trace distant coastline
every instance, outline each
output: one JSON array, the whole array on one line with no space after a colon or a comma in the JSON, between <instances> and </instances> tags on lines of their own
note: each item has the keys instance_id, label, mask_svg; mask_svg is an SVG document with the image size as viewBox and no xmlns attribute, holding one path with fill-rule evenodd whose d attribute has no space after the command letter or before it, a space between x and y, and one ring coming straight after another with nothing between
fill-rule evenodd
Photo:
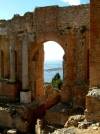
<instances>
[{"instance_id":1,"label":"distant coastline","mask_svg":"<svg viewBox=\"0 0 100 134\"><path fill-rule=\"evenodd\" d=\"M63 78L63 62L61 61L46 61L44 64L44 82L48 82L47 83L49 82L49 84L56 73L59 73L61 77L62 80Z\"/></svg>"},{"instance_id":2,"label":"distant coastline","mask_svg":"<svg viewBox=\"0 0 100 134\"><path fill-rule=\"evenodd\" d=\"M44 69L44 71L58 71L63 69L60 67L58 68L56 68Z\"/></svg>"}]
</instances>

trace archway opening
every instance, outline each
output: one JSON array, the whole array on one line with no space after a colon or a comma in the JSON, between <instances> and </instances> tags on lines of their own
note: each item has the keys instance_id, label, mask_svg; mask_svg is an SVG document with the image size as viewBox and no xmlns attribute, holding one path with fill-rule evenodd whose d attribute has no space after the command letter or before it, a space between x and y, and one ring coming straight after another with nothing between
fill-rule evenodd
<instances>
[{"instance_id":1,"label":"archway opening","mask_svg":"<svg viewBox=\"0 0 100 134\"><path fill-rule=\"evenodd\" d=\"M64 51L60 44L56 43L58 42L52 41L46 41L48 42L44 42L43 46L44 44L44 81L45 85L51 85L52 87L56 89L60 89L62 85L63 81L63 61Z\"/></svg>"}]
</instances>

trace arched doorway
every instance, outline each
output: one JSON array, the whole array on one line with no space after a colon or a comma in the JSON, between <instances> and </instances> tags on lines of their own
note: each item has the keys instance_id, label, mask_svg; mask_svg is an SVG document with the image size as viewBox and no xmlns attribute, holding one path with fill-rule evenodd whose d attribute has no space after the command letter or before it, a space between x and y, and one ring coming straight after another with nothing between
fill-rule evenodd
<instances>
[{"instance_id":1,"label":"arched doorway","mask_svg":"<svg viewBox=\"0 0 100 134\"><path fill-rule=\"evenodd\" d=\"M44 86L45 98L51 98L53 96L62 89L63 81L63 62L64 64L63 59L64 53L65 53L62 47L61 46L61 45L54 41L48 41L43 43L44 51L44 71L43 69L44 75Z\"/></svg>"},{"instance_id":2,"label":"arched doorway","mask_svg":"<svg viewBox=\"0 0 100 134\"><path fill-rule=\"evenodd\" d=\"M64 51L62 47L57 42L53 41L48 41L43 43L44 49L44 83L51 83L53 77L57 74L59 74L62 80L63 80L63 61Z\"/></svg>"},{"instance_id":3,"label":"arched doorway","mask_svg":"<svg viewBox=\"0 0 100 134\"><path fill-rule=\"evenodd\" d=\"M53 77L58 73L59 73L62 81L63 81L63 71L64 73L63 69L64 64L63 60L65 53L63 46L63 45L56 43L58 42L52 41L43 41L43 42L38 44L38 47L35 53L33 58L32 59L33 61L32 62L34 67L33 72L34 72L33 75L34 77L32 81L34 81L34 85L33 83L34 89L34 95L36 98L40 97L45 94L43 89L45 85L43 84L46 83L51 83Z\"/></svg>"}]
</instances>

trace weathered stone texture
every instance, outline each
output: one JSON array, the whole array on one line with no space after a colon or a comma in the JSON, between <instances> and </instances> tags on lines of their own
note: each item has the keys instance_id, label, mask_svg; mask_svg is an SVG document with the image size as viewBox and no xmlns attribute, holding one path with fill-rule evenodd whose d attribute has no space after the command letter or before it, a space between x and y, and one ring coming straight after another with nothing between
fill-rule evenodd
<instances>
[{"instance_id":1,"label":"weathered stone texture","mask_svg":"<svg viewBox=\"0 0 100 134\"><path fill-rule=\"evenodd\" d=\"M94 89L93 89L87 94L86 99L86 108L87 108L85 112L86 118L88 121L92 121L99 122L100 120L100 89L96 88Z\"/></svg>"},{"instance_id":2,"label":"weathered stone texture","mask_svg":"<svg viewBox=\"0 0 100 134\"><path fill-rule=\"evenodd\" d=\"M28 39L26 34L24 40L23 38L22 47L22 89L24 90L29 89L29 76L28 69L29 71L28 66Z\"/></svg>"},{"instance_id":3,"label":"weathered stone texture","mask_svg":"<svg viewBox=\"0 0 100 134\"><path fill-rule=\"evenodd\" d=\"M2 82L1 80L0 85L0 101L3 102L7 103L8 102L12 102L17 100L18 98L15 97L18 96L19 96L19 91L20 87L18 87L19 85L15 83L9 83L8 81L4 81Z\"/></svg>"},{"instance_id":4,"label":"weathered stone texture","mask_svg":"<svg viewBox=\"0 0 100 134\"><path fill-rule=\"evenodd\" d=\"M38 102L34 101L33 103L28 105L23 104L19 104L15 105L17 104L14 105L8 104L1 107L0 108L0 127L4 128L11 129L15 128L18 132L25 133L29 133L30 130L35 128L34 127L33 125L36 123L37 118L39 118L43 117L43 116L45 112L45 110L44 105L40 105Z\"/></svg>"},{"instance_id":5,"label":"weathered stone texture","mask_svg":"<svg viewBox=\"0 0 100 134\"><path fill-rule=\"evenodd\" d=\"M93 86L99 86L100 84L100 16L99 18L100 10L100 1L98 0L91 0L90 9L90 85Z\"/></svg>"},{"instance_id":6,"label":"weathered stone texture","mask_svg":"<svg viewBox=\"0 0 100 134\"><path fill-rule=\"evenodd\" d=\"M88 73L88 55L87 57L89 42L89 15L89 5L80 5L78 6L64 7L52 6L36 8L34 12L27 13L23 16L15 15L12 19L7 21L3 20L0 20L0 47L1 53L5 56L2 56L3 62L2 66L0 70L4 70L4 74L2 79L8 78L8 79L16 77L16 82L22 87L17 91L26 89L28 90L32 90L32 98L36 98L43 97L45 93L43 85L44 80L43 75L43 70L44 56L43 43L47 41L55 41L59 43L65 51L64 60L64 81L63 88L61 96L61 101L65 102L74 100L73 97L74 95L75 100L78 98L75 87L79 88L79 84L82 83L82 89L88 89L89 83L88 84L89 78L87 77ZM12 59L9 50L14 43L14 51L12 51L13 57ZM14 62L14 55L15 57L15 71L12 67L12 62ZM80 104L83 103L80 99ZM27 39L25 38L27 34ZM82 93L79 94L82 96Z\"/></svg>"},{"instance_id":7,"label":"weathered stone texture","mask_svg":"<svg viewBox=\"0 0 100 134\"><path fill-rule=\"evenodd\" d=\"M87 120L90 121L100 121L100 88L99 90L100 84L100 16L99 18L100 10L100 1L98 0L91 0L90 3L90 61L89 59L90 63L89 65L90 77L90 87L93 87L94 86L99 88L93 88L92 91L90 91L86 97L86 112L85 112Z\"/></svg>"}]
</instances>

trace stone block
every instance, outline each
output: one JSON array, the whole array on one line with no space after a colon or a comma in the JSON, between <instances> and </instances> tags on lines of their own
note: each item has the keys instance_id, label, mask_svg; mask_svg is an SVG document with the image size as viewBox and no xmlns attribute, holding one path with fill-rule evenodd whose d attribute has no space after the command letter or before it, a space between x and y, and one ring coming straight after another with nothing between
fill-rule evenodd
<instances>
[{"instance_id":1,"label":"stone block","mask_svg":"<svg viewBox=\"0 0 100 134\"><path fill-rule=\"evenodd\" d=\"M28 104L26 103L31 103L31 98L32 98L31 94L32 96L31 91L21 91L20 94L20 103L24 103Z\"/></svg>"},{"instance_id":2,"label":"stone block","mask_svg":"<svg viewBox=\"0 0 100 134\"><path fill-rule=\"evenodd\" d=\"M98 89L94 88L96 89L92 89L91 92L90 90L86 97L86 108L85 115L87 120L90 121L100 121L100 89L96 88Z\"/></svg>"},{"instance_id":3,"label":"stone block","mask_svg":"<svg viewBox=\"0 0 100 134\"><path fill-rule=\"evenodd\" d=\"M68 115L62 112L53 112L48 110L46 113L45 118L48 122L49 124L53 124L60 125L64 126L65 123L68 119Z\"/></svg>"},{"instance_id":4,"label":"stone block","mask_svg":"<svg viewBox=\"0 0 100 134\"><path fill-rule=\"evenodd\" d=\"M0 82L0 99L2 102L3 98L5 98L9 101L16 101L17 96L18 98L19 93L19 89L17 84L13 83L14 84L5 82Z\"/></svg>"}]
</instances>

